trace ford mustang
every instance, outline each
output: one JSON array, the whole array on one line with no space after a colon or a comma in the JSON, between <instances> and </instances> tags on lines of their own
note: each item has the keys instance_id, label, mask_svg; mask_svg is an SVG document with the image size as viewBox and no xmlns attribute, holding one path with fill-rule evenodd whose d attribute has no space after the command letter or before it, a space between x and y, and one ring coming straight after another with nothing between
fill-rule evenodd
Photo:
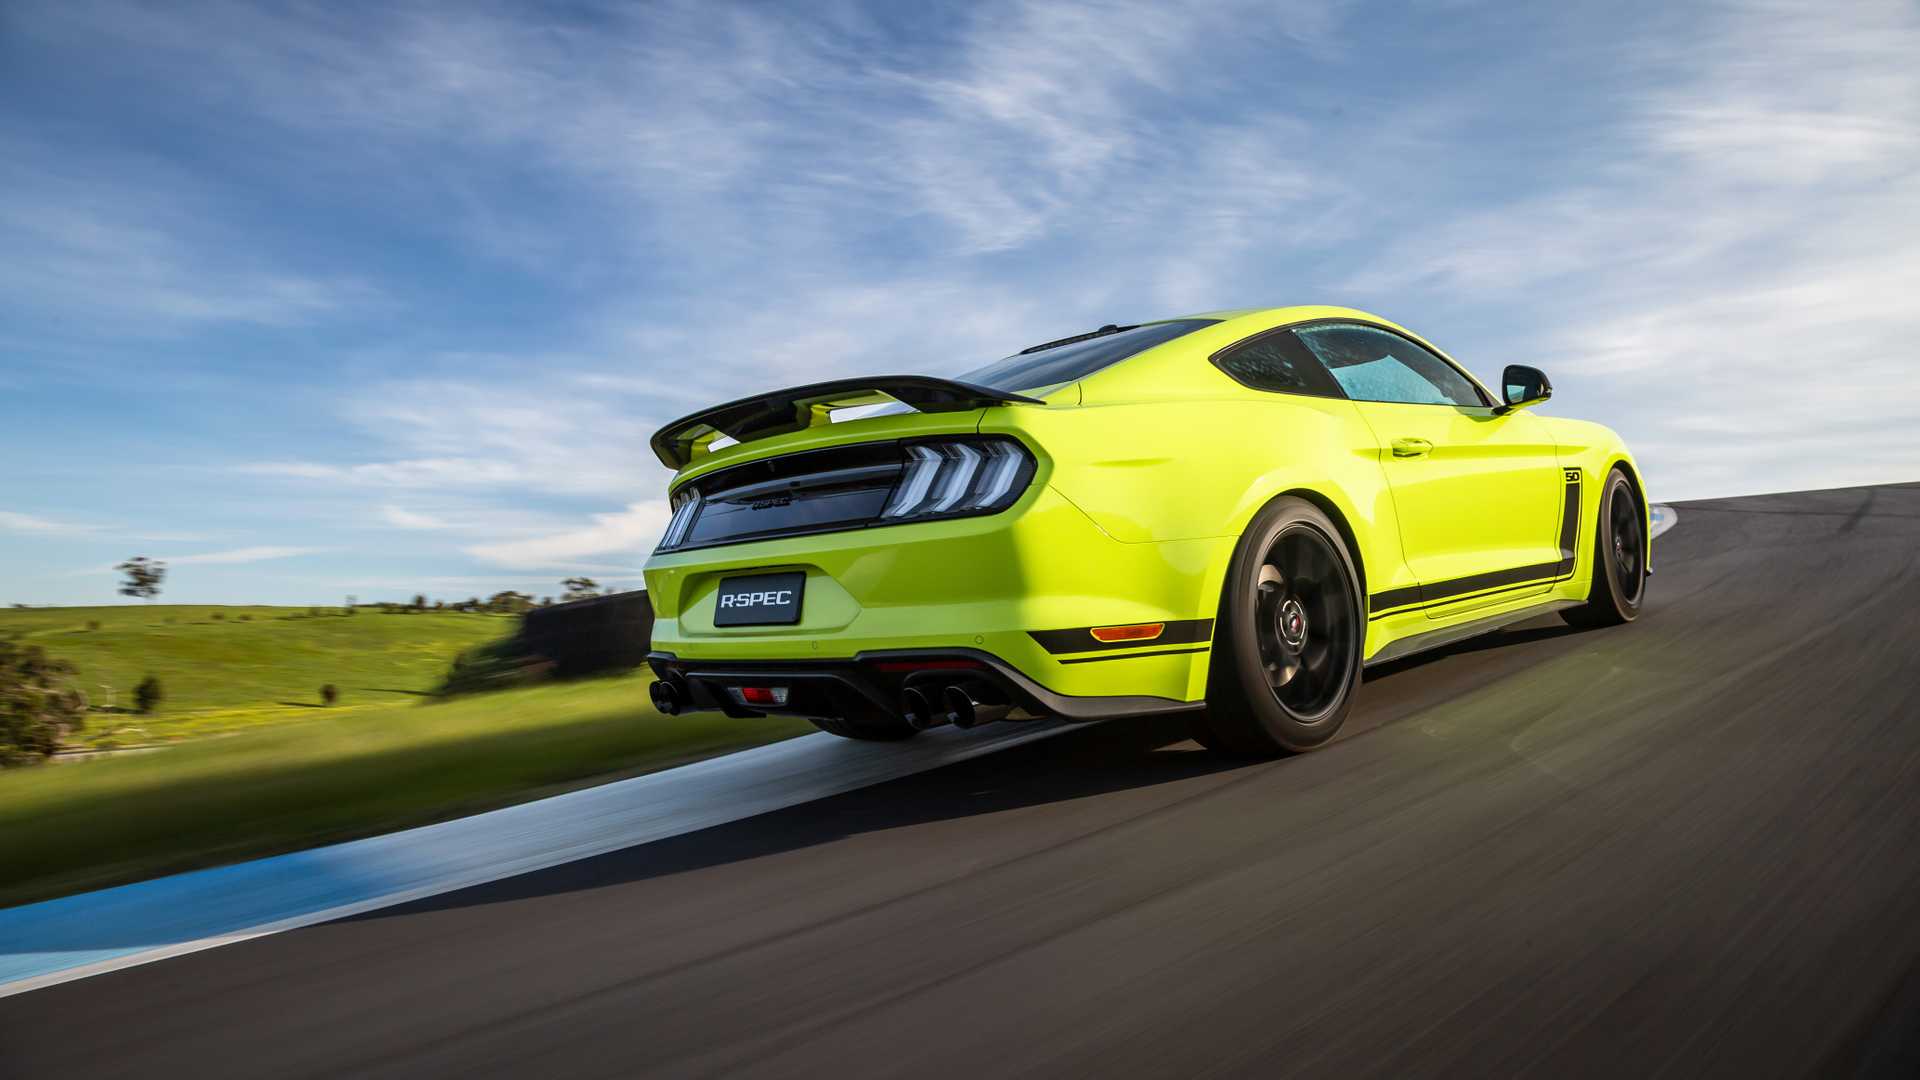
<instances>
[{"instance_id":1,"label":"ford mustang","mask_svg":"<svg viewBox=\"0 0 1920 1080\"><path fill-rule=\"evenodd\" d=\"M1363 669L1551 612L1583 627L1631 622L1640 611L1651 559L1648 504L1634 459L1616 434L1598 424L1538 415L1552 385L1536 367L1506 366L1496 393L1428 341L1382 318L1340 307L1289 307L1215 313L1100 329L1044 343L951 379L909 374L838 380L756 395L691 414L657 431L650 446L671 470L671 520L644 571L655 612L652 696L663 713L716 708L732 716L797 715L850 739L901 739L931 727L1050 717L1077 719L1186 712L1195 738L1219 752L1252 755L1311 750L1335 735L1352 707Z\"/></svg>"}]
</instances>

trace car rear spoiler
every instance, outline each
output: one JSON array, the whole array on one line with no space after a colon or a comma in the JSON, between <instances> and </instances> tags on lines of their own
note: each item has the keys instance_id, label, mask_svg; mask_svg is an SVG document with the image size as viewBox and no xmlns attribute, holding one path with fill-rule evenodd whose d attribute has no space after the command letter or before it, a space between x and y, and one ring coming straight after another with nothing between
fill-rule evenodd
<instances>
[{"instance_id":1,"label":"car rear spoiler","mask_svg":"<svg viewBox=\"0 0 1920 1080\"><path fill-rule=\"evenodd\" d=\"M918 375L896 375L843 379L799 386L732 401L700 411L670 422L653 435L650 444L662 463L675 470L685 467L715 439L724 435L740 442L793 432L829 421L832 410L896 401L922 413L956 412L1009 403L1042 404L1039 399L969 383Z\"/></svg>"}]
</instances>

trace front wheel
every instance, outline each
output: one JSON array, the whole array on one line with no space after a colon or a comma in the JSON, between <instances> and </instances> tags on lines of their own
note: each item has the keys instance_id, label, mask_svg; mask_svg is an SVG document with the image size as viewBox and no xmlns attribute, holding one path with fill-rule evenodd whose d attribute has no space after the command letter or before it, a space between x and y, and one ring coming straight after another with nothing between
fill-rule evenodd
<instances>
[{"instance_id":1,"label":"front wheel","mask_svg":"<svg viewBox=\"0 0 1920 1080\"><path fill-rule=\"evenodd\" d=\"M1647 517L1623 470L1616 468L1610 471L1598 509L1591 585L1585 605L1562 612L1563 620L1576 627L1596 628L1631 622L1638 616L1644 596L1647 573L1645 522Z\"/></svg>"},{"instance_id":2,"label":"front wheel","mask_svg":"<svg viewBox=\"0 0 1920 1080\"><path fill-rule=\"evenodd\" d=\"M1263 510L1242 538L1230 568L1216 628L1206 715L1196 719L1196 737L1203 745L1229 753L1260 756L1311 750L1335 736L1350 710L1360 676L1366 619L1354 563L1337 529L1321 510L1304 500L1284 496Z\"/></svg>"}]
</instances>

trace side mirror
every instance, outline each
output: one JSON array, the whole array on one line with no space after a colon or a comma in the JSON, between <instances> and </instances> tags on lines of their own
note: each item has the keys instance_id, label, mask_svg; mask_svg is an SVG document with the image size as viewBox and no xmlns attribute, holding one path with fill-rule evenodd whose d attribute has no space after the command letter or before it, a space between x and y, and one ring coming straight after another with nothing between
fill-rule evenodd
<instances>
[{"instance_id":1,"label":"side mirror","mask_svg":"<svg viewBox=\"0 0 1920 1080\"><path fill-rule=\"evenodd\" d=\"M1547 400L1552 397L1552 386L1545 373L1536 368L1522 365L1509 365L1504 370L1502 380L1504 403L1494 411L1502 414Z\"/></svg>"}]
</instances>

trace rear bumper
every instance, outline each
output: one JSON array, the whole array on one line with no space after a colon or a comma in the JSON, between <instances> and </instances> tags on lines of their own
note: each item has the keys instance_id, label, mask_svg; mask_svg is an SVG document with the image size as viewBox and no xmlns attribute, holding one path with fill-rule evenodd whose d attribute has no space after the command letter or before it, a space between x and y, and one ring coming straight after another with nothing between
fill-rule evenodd
<instances>
[{"instance_id":1,"label":"rear bumper","mask_svg":"<svg viewBox=\"0 0 1920 1080\"><path fill-rule=\"evenodd\" d=\"M1175 707L1203 698L1210 629L1219 597L1208 575L1229 553L1233 537L1132 543L1117 541L1051 488L1039 485L1011 511L990 516L821 534L655 555L645 569L656 617L651 641L662 662L723 672L757 670L764 665L813 676L805 683L812 701L866 701L871 690L894 708L898 687L893 679L875 679L874 661L890 654L981 658L993 674L1048 715L1089 716L1128 712L1131 699L1153 699L1152 709ZM805 575L800 621L792 626L716 626L716 594L723 578L774 571L799 571ZM1112 648L1087 639L1088 628L1160 622L1169 628L1163 639Z\"/></svg>"},{"instance_id":2,"label":"rear bumper","mask_svg":"<svg viewBox=\"0 0 1920 1080\"><path fill-rule=\"evenodd\" d=\"M955 684L986 691L986 696L1005 701L1033 718L1054 717L1077 721L1181 712L1200 707L1204 703L1147 695L1078 696L1061 694L1046 688L1005 661L980 649L878 649L840 660L747 660L683 659L669 652L652 652L647 660L657 678L673 683L689 708L716 710L738 717L781 715L844 717L860 720L888 720L900 716L902 695L908 686L936 689ZM788 690L787 704L780 707L746 707L729 692L730 688L778 686Z\"/></svg>"}]
</instances>

